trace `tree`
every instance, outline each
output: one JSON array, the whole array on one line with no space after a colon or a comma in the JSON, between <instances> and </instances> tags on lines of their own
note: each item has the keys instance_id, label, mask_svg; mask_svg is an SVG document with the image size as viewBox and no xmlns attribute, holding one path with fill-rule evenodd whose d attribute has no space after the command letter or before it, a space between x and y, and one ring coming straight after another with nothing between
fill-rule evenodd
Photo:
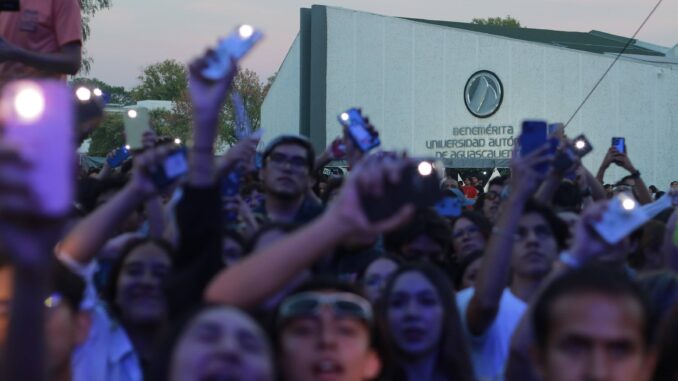
<instances>
[{"instance_id":1,"label":"tree","mask_svg":"<svg viewBox=\"0 0 678 381\"><path fill-rule=\"evenodd\" d=\"M180 98L182 94L187 88L187 74L185 66L173 59L169 59L158 63L152 64L143 69L142 73L138 78L141 84L131 90L132 98L137 101L142 100L163 100L174 101Z\"/></svg>"},{"instance_id":2,"label":"tree","mask_svg":"<svg viewBox=\"0 0 678 381\"><path fill-rule=\"evenodd\" d=\"M81 25L83 38L83 47L91 34L91 30L89 25L91 20L95 13L101 10L110 8L111 4L111 0L80 0L82 21ZM93 59L87 55L86 47L83 49L81 68L80 72L84 74L89 73Z\"/></svg>"},{"instance_id":3,"label":"tree","mask_svg":"<svg viewBox=\"0 0 678 381\"><path fill-rule=\"evenodd\" d=\"M128 91L127 92L123 86L113 86L106 83L95 78L90 78L76 77L71 82L71 86L86 86L92 88L98 88L102 90L107 97L107 103L111 104L128 105L135 103Z\"/></svg>"},{"instance_id":4,"label":"tree","mask_svg":"<svg viewBox=\"0 0 678 381\"><path fill-rule=\"evenodd\" d=\"M124 126L122 113L105 113L103 120L100 126L95 129L92 133L88 153L91 156L105 156L114 149L123 145L124 141Z\"/></svg>"},{"instance_id":5,"label":"tree","mask_svg":"<svg viewBox=\"0 0 678 381\"><path fill-rule=\"evenodd\" d=\"M500 17L483 19L484 18L474 18L471 23L473 24L493 26L514 27L519 28L521 27L520 23L517 19L513 18L508 14L505 19Z\"/></svg>"}]
</instances>

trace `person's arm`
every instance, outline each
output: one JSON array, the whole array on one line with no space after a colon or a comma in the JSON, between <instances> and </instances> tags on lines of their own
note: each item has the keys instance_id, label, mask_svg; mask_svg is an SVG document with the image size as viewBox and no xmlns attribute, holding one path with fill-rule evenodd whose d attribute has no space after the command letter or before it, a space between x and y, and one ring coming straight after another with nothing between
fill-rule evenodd
<instances>
[{"instance_id":1,"label":"person's arm","mask_svg":"<svg viewBox=\"0 0 678 381\"><path fill-rule=\"evenodd\" d=\"M369 221L362 210L360 199L361 194L383 195L383 186L382 179L387 178L394 183L399 182L400 166L381 163L376 160L368 160L356 167L330 209L313 222L272 245L253 253L232 267L221 271L211 282L204 294L205 301L209 303L222 303L244 308L253 308L273 294L302 271L350 237L365 234L376 234L394 229L412 217L414 209L411 205L404 206L393 216L383 221L374 223Z\"/></svg>"},{"instance_id":2,"label":"person's arm","mask_svg":"<svg viewBox=\"0 0 678 381\"><path fill-rule=\"evenodd\" d=\"M553 171L547 175L545 180L539 188L535 195L535 199L540 202L544 204L551 204L553 198L557 190L560 185L562 177L558 174Z\"/></svg>"},{"instance_id":3,"label":"person's arm","mask_svg":"<svg viewBox=\"0 0 678 381\"><path fill-rule=\"evenodd\" d=\"M149 225L149 237L158 239L162 238L165 230L165 223L163 205L160 196L156 195L148 199L145 203L145 208Z\"/></svg>"},{"instance_id":4,"label":"person's arm","mask_svg":"<svg viewBox=\"0 0 678 381\"><path fill-rule=\"evenodd\" d=\"M4 351L1 361L5 365L1 379L14 380L42 380L46 378L45 347L45 310L43 302L48 289L49 277L54 260L51 249L58 238L62 228L63 218L47 218L41 216L31 190L27 164L17 151L0 141L0 211L0 256L10 259L13 270L13 291L11 301L9 322L5 347L12 349Z\"/></svg>"},{"instance_id":5,"label":"person's arm","mask_svg":"<svg viewBox=\"0 0 678 381\"><path fill-rule=\"evenodd\" d=\"M599 168L597 173L596 178L600 184L604 184L604 177L605 173L614 160L614 155L616 151L614 147L610 147L603 160Z\"/></svg>"},{"instance_id":6,"label":"person's arm","mask_svg":"<svg viewBox=\"0 0 678 381\"><path fill-rule=\"evenodd\" d=\"M650 192L648 188L642 178L639 171L636 168L631 161L628 155L628 152L620 153L615 151L615 163L619 166L626 170L633 176L635 184L635 191L634 193L638 199L639 202L644 205L651 203L654 201Z\"/></svg>"},{"instance_id":7,"label":"person's arm","mask_svg":"<svg viewBox=\"0 0 678 381\"><path fill-rule=\"evenodd\" d=\"M492 234L485 252L475 285L475 292L469 303L466 313L468 329L473 335L480 336L491 326L497 315L502 294L509 281L511 255L517 229L517 222L521 215L526 202L535 192L543 176L534 170L536 164L547 162L553 158L549 155L545 155L547 148L546 146L521 159L515 151L512 159L511 192Z\"/></svg>"},{"instance_id":8,"label":"person's arm","mask_svg":"<svg viewBox=\"0 0 678 381\"><path fill-rule=\"evenodd\" d=\"M317 156L315 161L314 168L314 172L319 170L328 164L332 161L338 159L334 155L333 146L342 142L342 138L338 137L333 140L333 141L321 154Z\"/></svg>"},{"instance_id":9,"label":"person's arm","mask_svg":"<svg viewBox=\"0 0 678 381\"><path fill-rule=\"evenodd\" d=\"M135 168L130 182L110 200L104 204L78 223L60 243L58 250L66 256L82 264L91 262L106 242L112 236L123 221L141 204L149 197L158 192L154 184L147 176L146 171L149 167L161 161L169 153L170 147L160 147L154 150L147 151L135 157Z\"/></svg>"},{"instance_id":10,"label":"person's arm","mask_svg":"<svg viewBox=\"0 0 678 381\"><path fill-rule=\"evenodd\" d=\"M14 45L1 38L0 39L0 62L5 61L16 61L36 68L46 72L74 75L79 71L82 57L82 47L80 42L74 42L64 45L59 52L53 53L46 53L36 52L21 48Z\"/></svg>"}]
</instances>

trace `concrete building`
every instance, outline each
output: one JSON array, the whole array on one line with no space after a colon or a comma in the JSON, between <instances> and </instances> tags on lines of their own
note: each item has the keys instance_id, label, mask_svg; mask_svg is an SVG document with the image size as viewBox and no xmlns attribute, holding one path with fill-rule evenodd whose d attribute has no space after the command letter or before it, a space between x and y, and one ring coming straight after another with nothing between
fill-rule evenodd
<instances>
[{"instance_id":1,"label":"concrete building","mask_svg":"<svg viewBox=\"0 0 678 381\"><path fill-rule=\"evenodd\" d=\"M341 133L336 116L349 107L360 106L380 132L384 149L405 149L414 155L440 157L448 167L465 168L506 167L523 119L533 118L564 122L569 119L627 42L627 38L596 31L586 33L485 26L464 23L391 17L326 6L315 6L300 11L300 29L262 106L262 128L266 130L265 140L284 132L308 135L319 150ZM583 162L595 172L614 136L625 136L630 157L647 182L666 189L670 181L678 179L678 165L669 164L676 159L678 136L678 45L672 49L632 40L623 54L567 127L569 137L585 132L595 149ZM615 181L626 173L613 167L606 178L607 182Z\"/></svg>"}]
</instances>

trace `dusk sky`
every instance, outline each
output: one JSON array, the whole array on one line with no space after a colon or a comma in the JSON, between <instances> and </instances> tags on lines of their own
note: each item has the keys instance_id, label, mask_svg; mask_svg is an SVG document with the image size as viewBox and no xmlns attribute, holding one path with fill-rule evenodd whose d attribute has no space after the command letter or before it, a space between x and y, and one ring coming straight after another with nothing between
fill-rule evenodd
<instances>
[{"instance_id":1,"label":"dusk sky","mask_svg":"<svg viewBox=\"0 0 678 381\"><path fill-rule=\"evenodd\" d=\"M91 24L92 35L86 46L94 61L89 77L96 77L110 84L131 88L138 83L137 78L144 66L170 58L186 63L217 41L218 37L228 34L236 24L249 23L261 28L266 34L266 39L243 61L243 66L256 71L264 79L277 71L299 29L299 9L314 4L328 5L386 15L451 21L468 22L475 17L493 17L510 15L520 21L524 27L587 32L593 29L630 37L655 4L655 0L422 0L415 1L395 0L340 0L321 2L289 0L114 0L112 8L98 13ZM641 40L669 47L678 43L678 1L665 0L637 37Z\"/></svg>"}]
</instances>

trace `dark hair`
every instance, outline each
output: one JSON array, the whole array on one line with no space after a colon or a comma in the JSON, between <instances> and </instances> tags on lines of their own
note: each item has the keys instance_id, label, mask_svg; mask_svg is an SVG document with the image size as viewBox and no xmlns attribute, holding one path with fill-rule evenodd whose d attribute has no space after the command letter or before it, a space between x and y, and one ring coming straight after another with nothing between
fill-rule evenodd
<instances>
[{"instance_id":1,"label":"dark hair","mask_svg":"<svg viewBox=\"0 0 678 381\"><path fill-rule=\"evenodd\" d=\"M503 186L501 187L505 186L508 178L503 176L499 176L501 177L496 177L493 179L489 181L488 189L494 185Z\"/></svg>"},{"instance_id":2,"label":"dark hair","mask_svg":"<svg viewBox=\"0 0 678 381\"><path fill-rule=\"evenodd\" d=\"M243 247L244 253L246 255L250 254L254 249L258 242L264 234L273 231L281 231L285 233L290 233L297 229L299 225L290 223L274 222L270 222L260 227L254 234L246 243Z\"/></svg>"},{"instance_id":3,"label":"dark hair","mask_svg":"<svg viewBox=\"0 0 678 381\"><path fill-rule=\"evenodd\" d=\"M421 235L425 235L429 237L434 241L442 246L442 252L449 253L451 247L452 239L451 228L448 222L434 210L430 208L424 208L416 211L415 215L409 223L398 229L390 232L384 235L384 246L390 253L398 253L404 245L412 241Z\"/></svg>"},{"instance_id":4,"label":"dark hair","mask_svg":"<svg viewBox=\"0 0 678 381\"><path fill-rule=\"evenodd\" d=\"M649 304L645 295L639 286L630 279L628 274L621 270L614 270L604 265L597 264L585 266L579 269L567 272L552 282L541 295L536 303L532 321L538 347L542 350L547 347L552 324L554 319L553 314L553 307L559 299L569 295L580 295L584 293L598 293L613 297L626 296L632 298L642 307L643 315L643 335L646 345L650 344L652 331Z\"/></svg>"},{"instance_id":5,"label":"dark hair","mask_svg":"<svg viewBox=\"0 0 678 381\"><path fill-rule=\"evenodd\" d=\"M57 261L52 271L52 291L59 293L70 309L75 312L80 310L80 306L84 296L85 288L85 282L80 276L76 274L59 261Z\"/></svg>"},{"instance_id":6,"label":"dark hair","mask_svg":"<svg viewBox=\"0 0 678 381\"><path fill-rule=\"evenodd\" d=\"M578 213L581 211L583 200L579 187L574 183L570 181L564 180L559 185L552 199L552 205L558 210L567 211L571 211Z\"/></svg>"},{"instance_id":7,"label":"dark hair","mask_svg":"<svg viewBox=\"0 0 678 381\"><path fill-rule=\"evenodd\" d=\"M361 282L363 281L368 268L375 262L379 260L389 260L397 264L399 267L404 264L402 258L389 254L385 254L374 257L364 265L364 266L358 273L357 280Z\"/></svg>"},{"instance_id":8,"label":"dark hair","mask_svg":"<svg viewBox=\"0 0 678 381\"><path fill-rule=\"evenodd\" d=\"M397 360L389 370L395 375L405 374L401 364L407 361L407 357L402 354L395 343L388 322L388 312L389 300L398 279L401 275L412 272L420 273L430 282L437 291L443 311L442 328L436 365L439 373L444 375L449 380L474 380L474 375L468 350L462 327L462 320L457 308L454 290L445 274L437 268L428 264L423 263L406 265L398 269L390 279L385 288L383 297L378 306L379 327L385 332L384 336L387 347L393 351L393 358Z\"/></svg>"},{"instance_id":9,"label":"dark hair","mask_svg":"<svg viewBox=\"0 0 678 381\"><path fill-rule=\"evenodd\" d=\"M275 148L281 145L296 145L305 148L306 154L307 165L311 173L313 171L315 163L315 151L310 141L305 137L297 135L281 135L271 141L266 147L262 156L262 160L264 167L266 164L266 160Z\"/></svg>"},{"instance_id":10,"label":"dark hair","mask_svg":"<svg viewBox=\"0 0 678 381\"><path fill-rule=\"evenodd\" d=\"M483 251L478 250L471 253L465 257L459 262L458 266L455 270L454 277L454 285L456 290L459 291L461 290L464 275L469 266L477 260L483 258Z\"/></svg>"},{"instance_id":11,"label":"dark hair","mask_svg":"<svg viewBox=\"0 0 678 381\"><path fill-rule=\"evenodd\" d=\"M109 312L116 318L120 319L121 315L121 311L116 302L117 296L117 284L126 260L135 249L146 244L153 244L165 251L172 261L174 249L171 244L164 240L149 238L137 238L131 240L123 247L112 265L109 276L102 292L102 297L107 303Z\"/></svg>"},{"instance_id":12,"label":"dark hair","mask_svg":"<svg viewBox=\"0 0 678 381\"><path fill-rule=\"evenodd\" d=\"M678 375L678 363L676 360L676 353L678 353L678 304L675 304L667 315L661 325L660 336L658 347L659 352L655 371L652 380L657 381L675 380Z\"/></svg>"},{"instance_id":13,"label":"dark hair","mask_svg":"<svg viewBox=\"0 0 678 381\"><path fill-rule=\"evenodd\" d=\"M538 214L544 218L551 229L554 235L559 250L562 250L567 247L567 241L570 237L569 227L562 219L557 216L553 209L532 199L527 202L523 211L523 216L532 213Z\"/></svg>"},{"instance_id":14,"label":"dark hair","mask_svg":"<svg viewBox=\"0 0 678 381\"><path fill-rule=\"evenodd\" d=\"M651 185L647 188L652 192L657 192L658 190L656 186L655 185Z\"/></svg>"},{"instance_id":15,"label":"dark hair","mask_svg":"<svg viewBox=\"0 0 678 381\"><path fill-rule=\"evenodd\" d=\"M663 222L654 219L647 222L642 226L634 231L632 235L636 242L638 242L637 248L628 258L628 262L630 266L636 269L642 269L647 263L646 251L651 250L660 251L663 242L666 226Z\"/></svg>"},{"instance_id":16,"label":"dark hair","mask_svg":"<svg viewBox=\"0 0 678 381\"><path fill-rule=\"evenodd\" d=\"M649 318L653 329L656 329L664 319L674 304L678 304L678 275L670 271L663 271L654 273L643 275L638 279L639 286L644 290L649 300L650 306L650 314ZM652 339L656 339L655 334Z\"/></svg>"},{"instance_id":17,"label":"dark hair","mask_svg":"<svg viewBox=\"0 0 678 381\"><path fill-rule=\"evenodd\" d=\"M454 225L463 218L467 219L473 223L478 228L485 239L489 240L491 234L492 228L492 223L482 214L478 212L474 211L468 211L464 210L460 216L453 220L450 226L453 232Z\"/></svg>"}]
</instances>

